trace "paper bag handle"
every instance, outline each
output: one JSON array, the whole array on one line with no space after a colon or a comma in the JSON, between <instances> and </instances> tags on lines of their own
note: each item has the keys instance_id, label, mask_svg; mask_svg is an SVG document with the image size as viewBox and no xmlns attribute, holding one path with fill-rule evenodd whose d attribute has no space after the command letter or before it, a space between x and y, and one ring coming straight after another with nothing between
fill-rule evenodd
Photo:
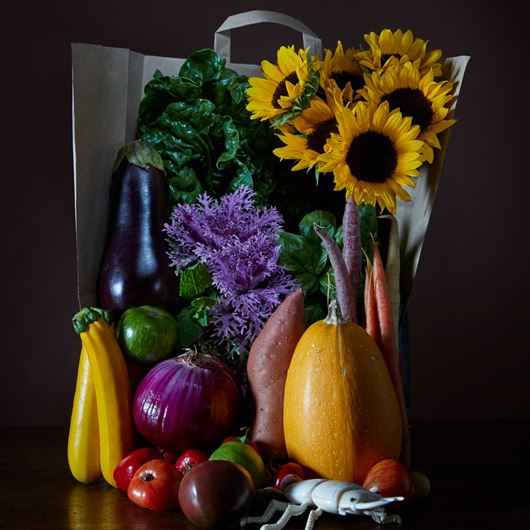
<instances>
[{"instance_id":1,"label":"paper bag handle","mask_svg":"<svg viewBox=\"0 0 530 530\"><path fill-rule=\"evenodd\" d=\"M230 64L231 60L231 30L247 26L263 23L271 23L285 26L302 33L304 48L309 48L309 55L316 54L322 56L322 44L321 40L313 31L300 21L290 16L278 12L262 10L254 10L233 15L227 18L216 31L214 38L214 50Z\"/></svg>"}]
</instances>

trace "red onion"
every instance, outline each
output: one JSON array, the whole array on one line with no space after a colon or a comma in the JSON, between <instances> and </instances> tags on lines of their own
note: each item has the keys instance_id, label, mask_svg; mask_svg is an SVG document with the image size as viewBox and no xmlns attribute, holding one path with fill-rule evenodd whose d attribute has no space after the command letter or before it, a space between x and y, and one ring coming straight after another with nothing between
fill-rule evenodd
<instances>
[{"instance_id":1,"label":"red onion","mask_svg":"<svg viewBox=\"0 0 530 530\"><path fill-rule=\"evenodd\" d=\"M175 451L182 451L193 448L206 449L211 447L228 434L234 431L240 418L242 405L240 391L227 366L218 359L207 354L187 353L177 357L166 360L154 366L144 378L136 391L133 407L134 421L139 432L149 442L166 450Z\"/></svg>"}]
</instances>

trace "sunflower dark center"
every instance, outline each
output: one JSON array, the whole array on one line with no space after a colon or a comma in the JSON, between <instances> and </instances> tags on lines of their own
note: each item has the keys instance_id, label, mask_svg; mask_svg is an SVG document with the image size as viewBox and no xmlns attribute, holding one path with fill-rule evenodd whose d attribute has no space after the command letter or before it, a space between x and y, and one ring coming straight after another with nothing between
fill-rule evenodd
<instances>
[{"instance_id":1,"label":"sunflower dark center","mask_svg":"<svg viewBox=\"0 0 530 530\"><path fill-rule=\"evenodd\" d=\"M287 96L288 94L286 83L289 82L293 84L298 84L298 77L296 72L292 72L281 81L279 83L272 97L272 101L271 102L274 107L279 109L282 108L278 103L279 99L283 96Z\"/></svg>"},{"instance_id":2,"label":"sunflower dark center","mask_svg":"<svg viewBox=\"0 0 530 530\"><path fill-rule=\"evenodd\" d=\"M317 124L311 133L307 136L307 147L319 153L323 153L325 143L332 133L338 132L338 127L335 118L331 118Z\"/></svg>"},{"instance_id":3,"label":"sunflower dark center","mask_svg":"<svg viewBox=\"0 0 530 530\"><path fill-rule=\"evenodd\" d=\"M399 108L403 116L408 116L412 117L412 123L420 126L421 131L426 130L431 123L434 114L432 108L430 101L426 98L422 91L418 89L404 88L399 88L388 94L382 98L382 101L388 101L390 110Z\"/></svg>"},{"instance_id":4,"label":"sunflower dark center","mask_svg":"<svg viewBox=\"0 0 530 530\"><path fill-rule=\"evenodd\" d=\"M364 87L364 79L362 74L358 74L351 72L345 71L333 72L330 77L335 80L339 88L343 90L349 81L354 92Z\"/></svg>"},{"instance_id":5,"label":"sunflower dark center","mask_svg":"<svg viewBox=\"0 0 530 530\"><path fill-rule=\"evenodd\" d=\"M346 160L351 172L357 179L373 183L382 183L391 177L397 165L397 153L391 140L385 135L381 133L373 131L368 131L356 137L352 141L346 156Z\"/></svg>"}]
</instances>

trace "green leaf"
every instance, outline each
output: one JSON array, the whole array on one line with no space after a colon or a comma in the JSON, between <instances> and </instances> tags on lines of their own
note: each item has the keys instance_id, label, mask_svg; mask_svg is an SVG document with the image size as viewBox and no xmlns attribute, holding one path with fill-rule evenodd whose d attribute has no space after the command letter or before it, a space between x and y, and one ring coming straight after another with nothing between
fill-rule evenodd
<instances>
[{"instance_id":1,"label":"green leaf","mask_svg":"<svg viewBox=\"0 0 530 530\"><path fill-rule=\"evenodd\" d=\"M179 314L177 318L180 345L183 349L191 346L198 341L204 332L204 328L195 317L196 309L190 306L183 309Z\"/></svg>"},{"instance_id":2,"label":"green leaf","mask_svg":"<svg viewBox=\"0 0 530 530\"><path fill-rule=\"evenodd\" d=\"M220 78L225 65L225 59L217 55L216 52L210 49L204 49L193 52L188 58L182 66L179 73L179 77L188 79L200 85L208 81L217 80Z\"/></svg>"},{"instance_id":3,"label":"green leaf","mask_svg":"<svg viewBox=\"0 0 530 530\"><path fill-rule=\"evenodd\" d=\"M319 281L317 276L313 274L304 272L293 275L299 286L303 289L305 296L309 295L317 291L319 286Z\"/></svg>"},{"instance_id":4,"label":"green leaf","mask_svg":"<svg viewBox=\"0 0 530 530\"><path fill-rule=\"evenodd\" d=\"M377 236L377 214L374 206L364 204L359 207L359 214L361 238L361 246L368 255L371 260L372 258L372 243L371 245L372 235L375 239Z\"/></svg>"},{"instance_id":5,"label":"green leaf","mask_svg":"<svg viewBox=\"0 0 530 530\"><path fill-rule=\"evenodd\" d=\"M146 127L160 117L170 103L186 100L194 99L200 97L200 89L193 83L186 79L175 77L163 76L158 70L151 81L145 86L144 93L144 97L140 104L138 115L138 129L140 136L143 136Z\"/></svg>"},{"instance_id":6,"label":"green leaf","mask_svg":"<svg viewBox=\"0 0 530 530\"><path fill-rule=\"evenodd\" d=\"M172 200L176 203L193 203L203 191L203 188L193 168L186 166L178 171L174 170L170 172L174 175L169 179L169 184Z\"/></svg>"},{"instance_id":7,"label":"green leaf","mask_svg":"<svg viewBox=\"0 0 530 530\"><path fill-rule=\"evenodd\" d=\"M211 276L206 266L202 263L198 263L187 268L179 274L180 282L179 295L187 300L191 300L203 294L212 284Z\"/></svg>"},{"instance_id":8,"label":"green leaf","mask_svg":"<svg viewBox=\"0 0 530 530\"><path fill-rule=\"evenodd\" d=\"M141 102L137 126L140 138L151 145L160 154L170 186L172 203L194 202L200 193L205 191L217 198L243 184L256 188L258 204L269 204L268 196L275 188L280 177L289 170L272 152L278 141L268 123L250 119L250 113L246 110L248 81L247 77L225 67L225 61L211 50L200 50L190 55L182 67L179 76L167 77L157 71L145 88L145 95Z\"/></svg>"},{"instance_id":9,"label":"green leaf","mask_svg":"<svg viewBox=\"0 0 530 530\"><path fill-rule=\"evenodd\" d=\"M304 319L306 327L307 327L316 322L326 317L326 313L321 304L317 302L309 304L304 308Z\"/></svg>"},{"instance_id":10,"label":"green leaf","mask_svg":"<svg viewBox=\"0 0 530 530\"><path fill-rule=\"evenodd\" d=\"M250 172L244 168L240 168L236 177L233 178L230 182L227 191L231 192L244 185L248 187L253 188L253 184L254 184L252 176Z\"/></svg>"},{"instance_id":11,"label":"green leaf","mask_svg":"<svg viewBox=\"0 0 530 530\"><path fill-rule=\"evenodd\" d=\"M286 232L282 232L279 237L280 249L279 264L285 268L295 279L304 290L305 294L310 294L318 289L318 277L326 265L327 259L327 254L320 242L303 236Z\"/></svg>"},{"instance_id":12,"label":"green leaf","mask_svg":"<svg viewBox=\"0 0 530 530\"><path fill-rule=\"evenodd\" d=\"M227 167L227 162L232 162L235 158L240 144L239 137L239 133L231 118L226 118L222 128L224 135L224 144L225 150L218 158L216 164L217 169L223 169Z\"/></svg>"},{"instance_id":13,"label":"green leaf","mask_svg":"<svg viewBox=\"0 0 530 530\"><path fill-rule=\"evenodd\" d=\"M314 230L314 225L316 224L325 228L326 232L332 237L335 235L336 227L336 218L331 212L323 210L316 210L309 213L303 217L299 224L300 233L304 236L320 240Z\"/></svg>"},{"instance_id":14,"label":"green leaf","mask_svg":"<svg viewBox=\"0 0 530 530\"><path fill-rule=\"evenodd\" d=\"M285 268L288 272L295 273L309 272L317 276L322 270L320 262L321 261L322 249L320 245L301 235L298 235L287 232L282 232L279 237L279 241L281 249L280 251L279 264Z\"/></svg>"},{"instance_id":15,"label":"green leaf","mask_svg":"<svg viewBox=\"0 0 530 530\"><path fill-rule=\"evenodd\" d=\"M231 80L229 87L230 94L234 102L238 104L243 104L246 106L247 101L246 90L249 88L248 77L243 75L239 75Z\"/></svg>"},{"instance_id":16,"label":"green leaf","mask_svg":"<svg viewBox=\"0 0 530 530\"><path fill-rule=\"evenodd\" d=\"M206 327L209 323L209 316L210 318L209 308L215 305L216 300L216 296L215 291L213 296L203 296L196 298L191 302L191 307L195 309L194 317L202 326Z\"/></svg>"}]
</instances>

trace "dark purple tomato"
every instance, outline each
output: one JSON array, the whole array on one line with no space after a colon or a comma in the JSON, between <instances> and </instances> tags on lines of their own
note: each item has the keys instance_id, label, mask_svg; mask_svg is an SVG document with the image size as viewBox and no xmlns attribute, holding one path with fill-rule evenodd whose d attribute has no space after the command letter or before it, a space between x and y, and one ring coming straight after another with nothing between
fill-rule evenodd
<instances>
[{"instance_id":1,"label":"dark purple tomato","mask_svg":"<svg viewBox=\"0 0 530 530\"><path fill-rule=\"evenodd\" d=\"M240 519L245 516L249 508L253 495L252 479L247 471L239 465L230 462L220 461L206 461L195 466L183 477L179 491L179 502L183 513L193 524L201 528L220 528L230 526L239 526Z\"/></svg>"}]
</instances>

